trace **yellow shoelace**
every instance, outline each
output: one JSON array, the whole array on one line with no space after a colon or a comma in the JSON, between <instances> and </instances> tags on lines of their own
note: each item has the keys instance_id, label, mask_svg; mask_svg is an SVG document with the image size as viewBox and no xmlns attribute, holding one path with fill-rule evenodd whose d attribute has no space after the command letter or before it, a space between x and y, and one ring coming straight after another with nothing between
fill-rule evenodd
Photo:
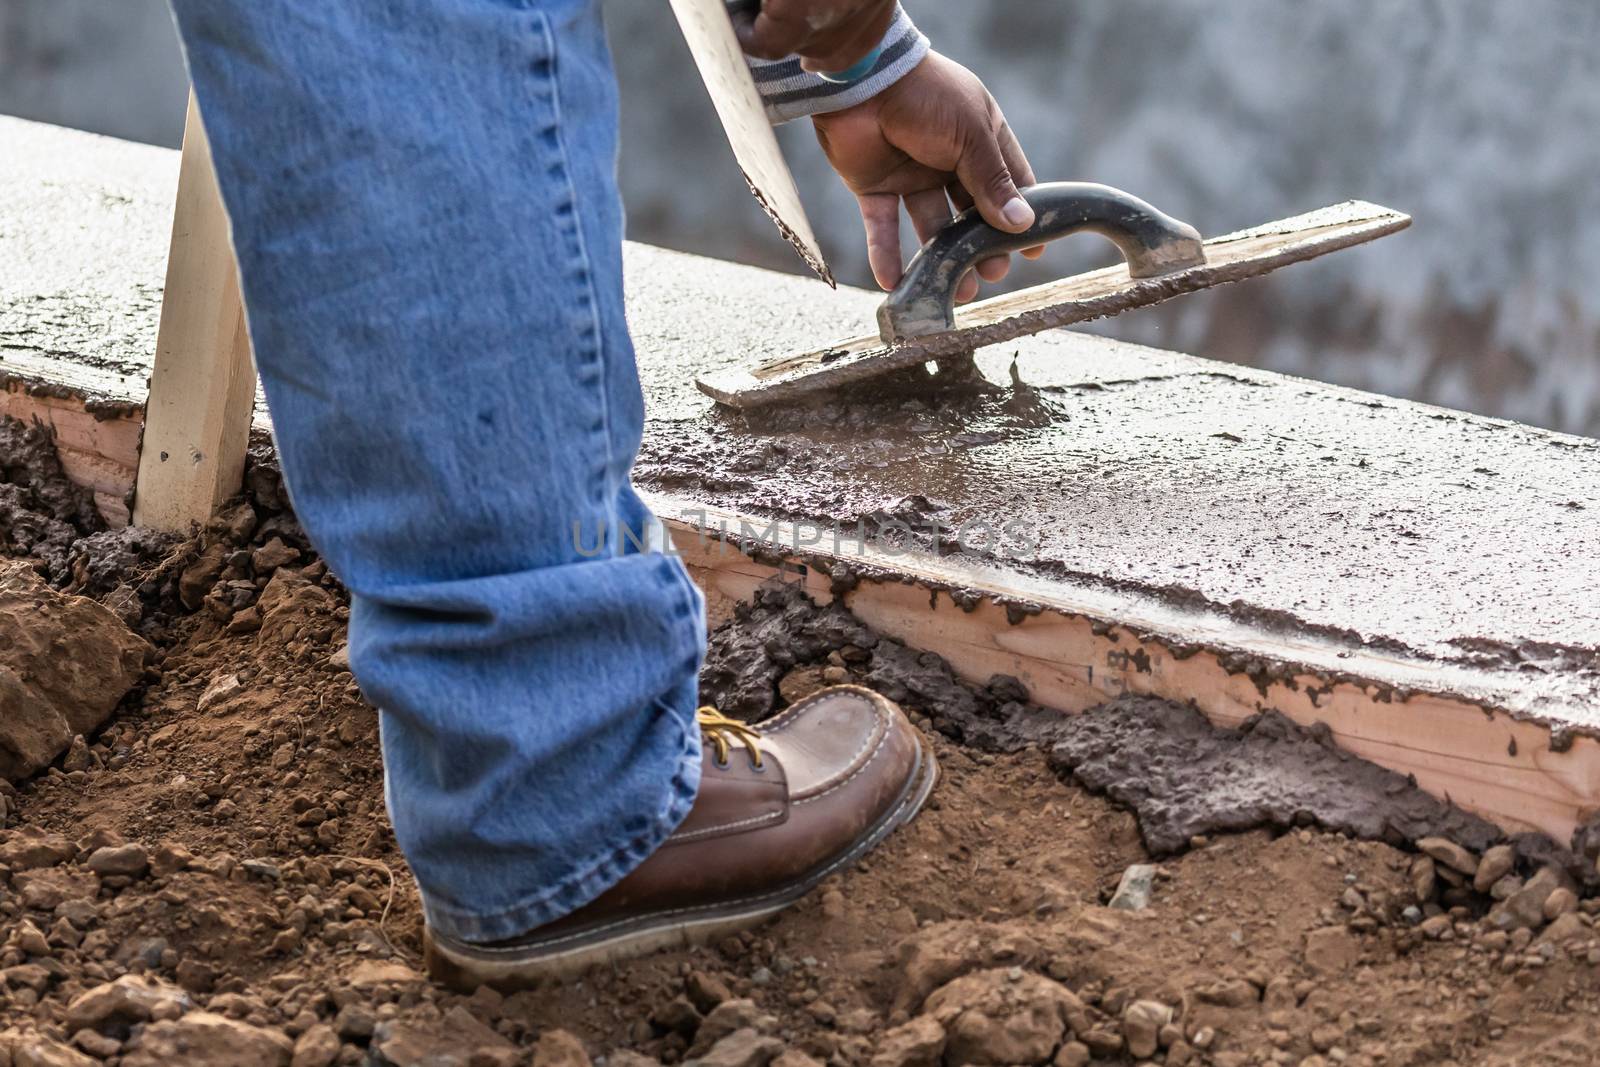
<instances>
[{"instance_id":1,"label":"yellow shoelace","mask_svg":"<svg viewBox=\"0 0 1600 1067\"><path fill-rule=\"evenodd\" d=\"M742 743L749 753L754 767L759 770L763 765L762 753L758 744L760 733L745 723L724 716L713 707L703 706L696 711L697 722L702 733L715 747L718 765L727 765L730 748L730 740Z\"/></svg>"}]
</instances>

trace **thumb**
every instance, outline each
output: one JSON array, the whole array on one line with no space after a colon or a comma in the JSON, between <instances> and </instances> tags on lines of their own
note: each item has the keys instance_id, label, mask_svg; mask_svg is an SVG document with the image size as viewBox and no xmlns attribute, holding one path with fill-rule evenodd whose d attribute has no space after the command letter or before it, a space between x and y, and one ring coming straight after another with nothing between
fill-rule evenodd
<instances>
[{"instance_id":1,"label":"thumb","mask_svg":"<svg viewBox=\"0 0 1600 1067\"><path fill-rule=\"evenodd\" d=\"M956 174L962 185L972 197L985 220L995 227L1006 232L1017 233L1027 230L1035 222L1035 212L1019 192L1004 158L997 136L992 129L984 128L971 138L956 165Z\"/></svg>"}]
</instances>

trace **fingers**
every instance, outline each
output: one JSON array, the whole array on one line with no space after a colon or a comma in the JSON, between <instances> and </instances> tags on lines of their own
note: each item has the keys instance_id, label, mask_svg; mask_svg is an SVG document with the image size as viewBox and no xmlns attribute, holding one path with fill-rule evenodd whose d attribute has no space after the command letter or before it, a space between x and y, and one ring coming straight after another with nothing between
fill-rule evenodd
<instances>
[{"instance_id":1,"label":"fingers","mask_svg":"<svg viewBox=\"0 0 1600 1067\"><path fill-rule=\"evenodd\" d=\"M1020 143L1012 130L1002 117L997 137L1002 156L1014 180L1019 186L1026 187L1038 183L1035 174ZM1020 254L1025 258L1036 261L1045 251L1043 244L1023 250Z\"/></svg>"},{"instance_id":2,"label":"fingers","mask_svg":"<svg viewBox=\"0 0 1600 1067\"><path fill-rule=\"evenodd\" d=\"M736 13L733 18L734 26L742 51L746 54L760 59L778 60L794 54L810 35L810 28L804 19L782 13L775 15L765 8L758 13Z\"/></svg>"},{"instance_id":3,"label":"fingers","mask_svg":"<svg viewBox=\"0 0 1600 1067\"><path fill-rule=\"evenodd\" d=\"M988 258L978 262L976 269L978 274L984 281L995 282L1003 280L1009 272L1010 263L1009 256L1002 255Z\"/></svg>"},{"instance_id":4,"label":"fingers","mask_svg":"<svg viewBox=\"0 0 1600 1067\"><path fill-rule=\"evenodd\" d=\"M875 280L885 290L891 290L899 281L903 272L899 231L899 212L900 198L894 194L859 194L858 199L865 230L869 263Z\"/></svg>"},{"instance_id":5,"label":"fingers","mask_svg":"<svg viewBox=\"0 0 1600 1067\"><path fill-rule=\"evenodd\" d=\"M1019 194L1011 171L1002 152L996 131L988 127L971 130L964 150L956 165L956 175L970 195L987 222L1005 232L1018 233L1028 229L1036 219L1033 209Z\"/></svg>"},{"instance_id":6,"label":"fingers","mask_svg":"<svg viewBox=\"0 0 1600 1067\"><path fill-rule=\"evenodd\" d=\"M941 187L908 194L904 199L906 210L920 243L927 243L951 218L948 198Z\"/></svg>"}]
</instances>

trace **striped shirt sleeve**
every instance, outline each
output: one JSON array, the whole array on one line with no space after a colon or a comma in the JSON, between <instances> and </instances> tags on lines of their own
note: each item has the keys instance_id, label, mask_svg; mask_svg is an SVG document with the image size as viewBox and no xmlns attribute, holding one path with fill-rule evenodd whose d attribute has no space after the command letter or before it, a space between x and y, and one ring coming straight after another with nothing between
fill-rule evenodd
<instances>
[{"instance_id":1,"label":"striped shirt sleeve","mask_svg":"<svg viewBox=\"0 0 1600 1067\"><path fill-rule=\"evenodd\" d=\"M918 65L930 50L929 39L917 29L901 6L897 5L893 19L876 51L843 78L803 71L798 55L774 61L747 58L770 121L778 125L801 117L841 110L863 102L888 88ZM728 0L729 9L749 7L749 0Z\"/></svg>"}]
</instances>

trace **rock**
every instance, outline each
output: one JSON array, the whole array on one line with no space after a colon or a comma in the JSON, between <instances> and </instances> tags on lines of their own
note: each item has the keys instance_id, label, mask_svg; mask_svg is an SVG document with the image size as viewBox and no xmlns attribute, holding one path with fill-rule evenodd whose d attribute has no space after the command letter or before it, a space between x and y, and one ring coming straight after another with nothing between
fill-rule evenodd
<instances>
[{"instance_id":1,"label":"rock","mask_svg":"<svg viewBox=\"0 0 1600 1067\"><path fill-rule=\"evenodd\" d=\"M590 1067L591 1061L582 1043L573 1034L559 1028L543 1031L534 1047L531 1061L532 1067ZM627 1063L615 1054L610 1058L610 1067L627 1067Z\"/></svg>"},{"instance_id":2,"label":"rock","mask_svg":"<svg viewBox=\"0 0 1600 1067\"><path fill-rule=\"evenodd\" d=\"M1160 1002L1148 1000L1138 1000L1128 1005L1123 1011L1122 1028L1128 1052L1137 1059L1144 1059L1153 1056L1159 1047L1159 1030L1171 1022L1173 1014L1171 1008Z\"/></svg>"},{"instance_id":3,"label":"rock","mask_svg":"<svg viewBox=\"0 0 1600 1067\"><path fill-rule=\"evenodd\" d=\"M23 920L13 930L13 943L27 955L38 957L51 955L51 949L45 936L34 923L28 920Z\"/></svg>"},{"instance_id":4,"label":"rock","mask_svg":"<svg viewBox=\"0 0 1600 1067\"><path fill-rule=\"evenodd\" d=\"M1086 1067L1090 1062L1092 1055L1087 1045L1079 1041L1073 1040L1063 1044L1052 1061L1055 1067Z\"/></svg>"},{"instance_id":5,"label":"rock","mask_svg":"<svg viewBox=\"0 0 1600 1067\"><path fill-rule=\"evenodd\" d=\"M1450 840L1442 837L1424 837L1415 842L1417 849L1434 860L1469 878L1474 878L1479 867L1479 860L1472 852Z\"/></svg>"},{"instance_id":6,"label":"rock","mask_svg":"<svg viewBox=\"0 0 1600 1067\"><path fill-rule=\"evenodd\" d=\"M1124 1043L1120 1033L1100 1028L1094 1028L1081 1035L1081 1039L1093 1056L1108 1058L1117 1057L1122 1052Z\"/></svg>"},{"instance_id":7,"label":"rock","mask_svg":"<svg viewBox=\"0 0 1600 1067\"><path fill-rule=\"evenodd\" d=\"M76 900L93 900L99 893L99 878L93 872L66 868L46 868L20 872L13 875L13 885L25 906L42 911L53 911L64 902Z\"/></svg>"},{"instance_id":8,"label":"rock","mask_svg":"<svg viewBox=\"0 0 1600 1067\"><path fill-rule=\"evenodd\" d=\"M1522 889L1524 884L1522 879L1513 874L1509 874L1494 882L1489 891L1490 897L1496 901L1502 902L1509 899Z\"/></svg>"},{"instance_id":9,"label":"rock","mask_svg":"<svg viewBox=\"0 0 1600 1067\"><path fill-rule=\"evenodd\" d=\"M1307 965L1315 974L1326 975L1342 972L1355 963L1361 952L1359 942L1345 927L1322 927L1311 931L1306 936L1304 957Z\"/></svg>"},{"instance_id":10,"label":"rock","mask_svg":"<svg viewBox=\"0 0 1600 1067\"><path fill-rule=\"evenodd\" d=\"M377 1018L373 1012L366 1004L359 1002L351 1002L341 1008L334 1020L333 1025L340 1037L346 1040L357 1041L373 1037L377 1024ZM408 1040L410 1035L405 1035Z\"/></svg>"},{"instance_id":11,"label":"rock","mask_svg":"<svg viewBox=\"0 0 1600 1067\"><path fill-rule=\"evenodd\" d=\"M102 1059L119 1054L122 1048L121 1041L94 1031L85 1029L73 1034L72 1043L87 1053Z\"/></svg>"},{"instance_id":12,"label":"rock","mask_svg":"<svg viewBox=\"0 0 1600 1067\"><path fill-rule=\"evenodd\" d=\"M1473 888L1480 893L1488 893L1493 885L1512 870L1515 862L1515 849L1509 845L1497 845L1486 850L1479 862L1478 868L1473 878Z\"/></svg>"},{"instance_id":13,"label":"rock","mask_svg":"<svg viewBox=\"0 0 1600 1067\"><path fill-rule=\"evenodd\" d=\"M114 876L141 877L149 870L149 862L147 852L142 846L135 844L101 847L91 854L84 863L89 869L102 876Z\"/></svg>"},{"instance_id":14,"label":"rock","mask_svg":"<svg viewBox=\"0 0 1600 1067\"><path fill-rule=\"evenodd\" d=\"M777 1028L777 1020L774 1016L764 1013L753 1001L746 999L727 1000L705 1016L698 1029L695 1040L687 1052L690 1057L697 1057L709 1051L712 1046L723 1038L740 1029L753 1029L761 1033L769 1033Z\"/></svg>"},{"instance_id":15,"label":"rock","mask_svg":"<svg viewBox=\"0 0 1600 1067\"><path fill-rule=\"evenodd\" d=\"M62 770L68 772L84 770L88 770L92 765L89 755L87 741L81 733L73 737L61 764Z\"/></svg>"},{"instance_id":16,"label":"rock","mask_svg":"<svg viewBox=\"0 0 1600 1067\"><path fill-rule=\"evenodd\" d=\"M685 991L689 1000L702 1015L710 1012L722 1003L732 998L731 992L724 982L702 971L693 971L687 977L685 983Z\"/></svg>"},{"instance_id":17,"label":"rock","mask_svg":"<svg viewBox=\"0 0 1600 1067\"><path fill-rule=\"evenodd\" d=\"M1010 927L972 921L938 923L920 930L901 941L895 948L896 970L902 975L896 994L895 1007L910 1014L918 1011L930 993L958 977L976 970L1004 966L1032 966L1043 957L1043 949L1031 936Z\"/></svg>"},{"instance_id":18,"label":"rock","mask_svg":"<svg viewBox=\"0 0 1600 1067\"><path fill-rule=\"evenodd\" d=\"M474 1067L483 1062L510 1062L515 1048L505 1037L480 1022L463 1007L457 1006L445 1015L442 1020L431 1024L421 1018L408 1018L404 1021L386 1020L376 1025L371 1042L375 1063L393 1067ZM588 1063L586 1056L577 1067Z\"/></svg>"},{"instance_id":19,"label":"rock","mask_svg":"<svg viewBox=\"0 0 1600 1067\"><path fill-rule=\"evenodd\" d=\"M257 575L267 575L281 567L295 563L300 559L300 553L298 549L285 544L281 538L275 536L253 551L251 558L253 569Z\"/></svg>"},{"instance_id":20,"label":"rock","mask_svg":"<svg viewBox=\"0 0 1600 1067\"><path fill-rule=\"evenodd\" d=\"M246 859L239 863L239 869L249 876L273 882L280 881L282 877L282 871L278 866L262 859Z\"/></svg>"},{"instance_id":21,"label":"rock","mask_svg":"<svg viewBox=\"0 0 1600 1067\"><path fill-rule=\"evenodd\" d=\"M328 663L335 671L350 671L351 667L348 641L344 641L329 657Z\"/></svg>"},{"instance_id":22,"label":"rock","mask_svg":"<svg viewBox=\"0 0 1600 1067\"><path fill-rule=\"evenodd\" d=\"M606 1056L607 1067L661 1067L660 1061L629 1049L615 1049ZM787 1067L781 1063L782 1057L778 1061L774 1061L775 1067Z\"/></svg>"},{"instance_id":23,"label":"rock","mask_svg":"<svg viewBox=\"0 0 1600 1067\"><path fill-rule=\"evenodd\" d=\"M939 1022L931 1016L922 1015L884 1033L870 1062L871 1067L938 1067L945 1047L946 1034Z\"/></svg>"},{"instance_id":24,"label":"rock","mask_svg":"<svg viewBox=\"0 0 1600 1067\"><path fill-rule=\"evenodd\" d=\"M1432 940L1437 940L1443 937L1446 933L1451 931L1453 926L1451 917L1447 914L1439 914L1423 920L1419 925L1419 929L1422 934Z\"/></svg>"},{"instance_id":25,"label":"rock","mask_svg":"<svg viewBox=\"0 0 1600 1067\"><path fill-rule=\"evenodd\" d=\"M701 1014L686 997L676 997L660 1006L650 1015L649 1021L661 1031L680 1034L686 1041L692 1041L702 1021Z\"/></svg>"},{"instance_id":26,"label":"rock","mask_svg":"<svg viewBox=\"0 0 1600 1067\"><path fill-rule=\"evenodd\" d=\"M786 704L793 704L825 686L821 668L813 666L801 666L790 670L778 680L778 694Z\"/></svg>"},{"instance_id":27,"label":"rock","mask_svg":"<svg viewBox=\"0 0 1600 1067\"><path fill-rule=\"evenodd\" d=\"M0 861L13 872L56 866L73 858L77 853L76 846L62 835L44 832L34 827L24 827L13 834L0 849Z\"/></svg>"},{"instance_id":28,"label":"rock","mask_svg":"<svg viewBox=\"0 0 1600 1067\"><path fill-rule=\"evenodd\" d=\"M202 693L198 699L196 706L197 711L203 713L243 691L244 687L236 673L225 673L213 679L211 683Z\"/></svg>"},{"instance_id":29,"label":"rock","mask_svg":"<svg viewBox=\"0 0 1600 1067\"><path fill-rule=\"evenodd\" d=\"M1423 856L1417 858L1410 867L1409 875L1417 903L1426 904L1434 900L1438 891L1438 882L1435 862L1429 857Z\"/></svg>"},{"instance_id":30,"label":"rock","mask_svg":"<svg viewBox=\"0 0 1600 1067\"><path fill-rule=\"evenodd\" d=\"M79 929L63 914L51 927L47 936L49 945L75 948L83 941L83 936Z\"/></svg>"},{"instance_id":31,"label":"rock","mask_svg":"<svg viewBox=\"0 0 1600 1067\"><path fill-rule=\"evenodd\" d=\"M742 1028L720 1039L704 1055L685 1062L687 1067L767 1067L786 1049L782 1041L749 1028Z\"/></svg>"},{"instance_id":32,"label":"rock","mask_svg":"<svg viewBox=\"0 0 1600 1067\"><path fill-rule=\"evenodd\" d=\"M1548 921L1552 921L1560 916L1578 910L1578 898L1572 890L1565 887L1558 887L1546 898L1542 906L1543 917Z\"/></svg>"},{"instance_id":33,"label":"rock","mask_svg":"<svg viewBox=\"0 0 1600 1067\"><path fill-rule=\"evenodd\" d=\"M1260 997L1257 988L1246 979L1226 979L1203 985L1196 989L1195 996L1201 1003L1230 1008L1238 1008L1259 1003Z\"/></svg>"},{"instance_id":34,"label":"rock","mask_svg":"<svg viewBox=\"0 0 1600 1067\"><path fill-rule=\"evenodd\" d=\"M1554 868L1548 866L1542 868L1519 889L1491 910L1487 918L1488 923L1495 928L1509 931L1519 929L1536 929L1545 923L1544 906L1553 893L1564 887L1561 873Z\"/></svg>"},{"instance_id":35,"label":"rock","mask_svg":"<svg viewBox=\"0 0 1600 1067\"><path fill-rule=\"evenodd\" d=\"M331 1026L319 1023L307 1029L295 1042L292 1054L291 1067L331 1067L340 1054L342 1045L338 1036Z\"/></svg>"},{"instance_id":36,"label":"rock","mask_svg":"<svg viewBox=\"0 0 1600 1067\"><path fill-rule=\"evenodd\" d=\"M193 562L183 569L179 576L178 587L179 599L190 611L198 609L219 578L225 566L229 550L227 545L219 543L210 546Z\"/></svg>"},{"instance_id":37,"label":"rock","mask_svg":"<svg viewBox=\"0 0 1600 1067\"><path fill-rule=\"evenodd\" d=\"M14 1067L99 1067L99 1062L70 1047L36 1035L29 1035L18 1039L11 1051L11 1062Z\"/></svg>"},{"instance_id":38,"label":"rock","mask_svg":"<svg viewBox=\"0 0 1600 1067\"><path fill-rule=\"evenodd\" d=\"M48 586L24 562L0 561L0 777L18 780L45 768L68 748L74 736L94 734L140 677L153 648L114 613L89 598L61 594Z\"/></svg>"},{"instance_id":39,"label":"rock","mask_svg":"<svg viewBox=\"0 0 1600 1067\"><path fill-rule=\"evenodd\" d=\"M1154 865L1146 864L1135 864L1128 867L1122 875L1117 888L1108 905L1110 908L1135 911L1142 910L1148 906L1151 898L1156 869Z\"/></svg>"},{"instance_id":40,"label":"rock","mask_svg":"<svg viewBox=\"0 0 1600 1067\"><path fill-rule=\"evenodd\" d=\"M1559 945L1576 940L1594 937L1594 930L1582 921L1577 912L1566 912L1557 916L1537 939L1537 943Z\"/></svg>"},{"instance_id":41,"label":"rock","mask_svg":"<svg viewBox=\"0 0 1600 1067\"><path fill-rule=\"evenodd\" d=\"M944 1062L951 1067L964 1064L987 1065L1043 1064L1050 1059L1067 1032L1069 1016L1083 1013L1083 1003L1065 987L1041 975L1010 969L990 969L965 975L937 989L927 1000L923 1010L942 1026L946 1035Z\"/></svg>"},{"instance_id":42,"label":"rock","mask_svg":"<svg viewBox=\"0 0 1600 1067\"><path fill-rule=\"evenodd\" d=\"M787 1049L771 1062L771 1067L824 1067L817 1059L797 1049Z\"/></svg>"},{"instance_id":43,"label":"rock","mask_svg":"<svg viewBox=\"0 0 1600 1067\"><path fill-rule=\"evenodd\" d=\"M257 632L260 627L260 613L256 606L250 605L235 612L227 625L226 632L232 635L239 635Z\"/></svg>"},{"instance_id":44,"label":"rock","mask_svg":"<svg viewBox=\"0 0 1600 1067\"><path fill-rule=\"evenodd\" d=\"M287 628L303 626L311 616L331 616L334 605L332 596L321 587L290 568L279 568L273 575L267 586L263 590L257 605L262 617L258 641L274 641L282 639Z\"/></svg>"},{"instance_id":45,"label":"rock","mask_svg":"<svg viewBox=\"0 0 1600 1067\"><path fill-rule=\"evenodd\" d=\"M353 988L364 991L424 983L426 979L414 969L398 961L368 960L356 964L345 976L345 982Z\"/></svg>"},{"instance_id":46,"label":"rock","mask_svg":"<svg viewBox=\"0 0 1600 1067\"><path fill-rule=\"evenodd\" d=\"M187 1067L290 1067L294 1043L283 1033L204 1011L194 1011L177 1020L153 1022L145 1026L122 1059L122 1067L171 1067L177 1063Z\"/></svg>"}]
</instances>

